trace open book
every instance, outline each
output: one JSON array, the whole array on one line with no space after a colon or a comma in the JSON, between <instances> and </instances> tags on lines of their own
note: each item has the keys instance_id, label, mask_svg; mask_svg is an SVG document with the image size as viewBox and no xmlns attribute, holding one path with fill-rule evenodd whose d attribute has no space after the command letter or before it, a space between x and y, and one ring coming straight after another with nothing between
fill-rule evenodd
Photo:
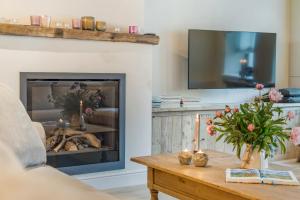
<instances>
[{"instance_id":1,"label":"open book","mask_svg":"<svg viewBox=\"0 0 300 200\"><path fill-rule=\"evenodd\" d=\"M247 183L263 183L268 184L289 185L299 185L299 183L293 172L289 171L280 171L270 170L244 169L227 169L226 172L226 182Z\"/></svg>"}]
</instances>

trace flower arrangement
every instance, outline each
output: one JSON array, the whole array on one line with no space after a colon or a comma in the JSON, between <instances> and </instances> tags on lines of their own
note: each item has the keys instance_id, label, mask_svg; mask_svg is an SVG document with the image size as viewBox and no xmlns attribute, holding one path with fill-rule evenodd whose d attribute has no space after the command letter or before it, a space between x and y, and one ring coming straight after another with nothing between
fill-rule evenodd
<instances>
[{"instance_id":1,"label":"flower arrangement","mask_svg":"<svg viewBox=\"0 0 300 200\"><path fill-rule=\"evenodd\" d=\"M94 91L89 90L87 86L87 84L79 82L74 82L70 87L67 93L63 95L55 96L49 95L48 98L49 102L53 102L55 106L59 108L63 108L62 115L66 117L72 117L72 115L79 115L80 111L80 103L82 100L83 108L84 110L86 115L91 115L96 109L101 107L103 106L103 102L105 98L100 89L98 89Z\"/></svg>"},{"instance_id":2,"label":"flower arrangement","mask_svg":"<svg viewBox=\"0 0 300 200\"><path fill-rule=\"evenodd\" d=\"M274 104L282 99L281 93L275 89L271 89L267 97L269 98L270 102L264 102L261 92L265 86L261 84L257 84L256 87L260 95L251 103L247 103L241 104L239 108L231 108L227 105L224 111L220 112L221 111L216 112L216 116L212 119L207 119L207 131L212 137L218 133L217 142L223 138L225 143L232 144L237 154L238 158L241 158L242 148L245 144L250 152L259 151L257 152L265 151L265 158L270 157L273 149L279 147L281 148L282 153L286 153L285 141L287 141L290 137L288 133L284 131L284 126L287 122L287 120L292 120L294 117L294 113L290 112L285 116L283 116L283 112L281 108L273 106Z\"/></svg>"}]
</instances>

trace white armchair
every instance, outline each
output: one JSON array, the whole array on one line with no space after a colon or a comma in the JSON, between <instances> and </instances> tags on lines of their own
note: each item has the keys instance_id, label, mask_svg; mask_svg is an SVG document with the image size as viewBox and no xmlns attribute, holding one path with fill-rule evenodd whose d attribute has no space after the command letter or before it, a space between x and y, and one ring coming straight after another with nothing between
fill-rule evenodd
<instances>
[{"instance_id":1,"label":"white armchair","mask_svg":"<svg viewBox=\"0 0 300 200\"><path fill-rule=\"evenodd\" d=\"M2 200L52 200L66 200L64 199L81 200L85 199L92 200L115 200L115 198L94 189L82 183L78 180L70 176L66 175L51 167L42 165L46 163L46 151L45 147L46 139L45 132L43 126L39 123L31 121L24 107L12 90L0 83L0 94L1 98L0 111L0 168L0 198Z\"/></svg>"},{"instance_id":2,"label":"white armchair","mask_svg":"<svg viewBox=\"0 0 300 200\"><path fill-rule=\"evenodd\" d=\"M41 123L37 122L32 122L32 124L37 131L40 137L40 138L42 141L45 147L46 147L46 136L45 131Z\"/></svg>"}]
</instances>

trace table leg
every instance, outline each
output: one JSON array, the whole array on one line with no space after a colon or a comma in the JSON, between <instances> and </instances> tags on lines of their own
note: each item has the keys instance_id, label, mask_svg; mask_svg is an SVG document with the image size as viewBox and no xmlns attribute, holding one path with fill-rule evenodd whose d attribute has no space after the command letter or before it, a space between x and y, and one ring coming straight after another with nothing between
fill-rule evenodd
<instances>
[{"instance_id":1,"label":"table leg","mask_svg":"<svg viewBox=\"0 0 300 200\"><path fill-rule=\"evenodd\" d=\"M153 189L150 189L151 196L151 200L158 200L158 191Z\"/></svg>"}]
</instances>

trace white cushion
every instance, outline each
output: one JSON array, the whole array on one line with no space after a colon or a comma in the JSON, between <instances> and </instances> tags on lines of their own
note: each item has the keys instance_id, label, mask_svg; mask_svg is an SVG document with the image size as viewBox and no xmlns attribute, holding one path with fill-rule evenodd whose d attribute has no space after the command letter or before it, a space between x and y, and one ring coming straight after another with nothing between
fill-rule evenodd
<instances>
[{"instance_id":1,"label":"white cushion","mask_svg":"<svg viewBox=\"0 0 300 200\"><path fill-rule=\"evenodd\" d=\"M10 88L3 84L0 84L0 140L12 149L24 167L36 166L41 164L46 163L46 151L41 139L40 138L36 129L32 126L31 120L26 111L23 105L17 96Z\"/></svg>"},{"instance_id":2,"label":"white cushion","mask_svg":"<svg viewBox=\"0 0 300 200\"><path fill-rule=\"evenodd\" d=\"M1 179L2 177L7 175L23 173L24 171L22 166L19 160L11 149L11 148L7 146L7 145L0 141L0 165Z\"/></svg>"}]
</instances>

